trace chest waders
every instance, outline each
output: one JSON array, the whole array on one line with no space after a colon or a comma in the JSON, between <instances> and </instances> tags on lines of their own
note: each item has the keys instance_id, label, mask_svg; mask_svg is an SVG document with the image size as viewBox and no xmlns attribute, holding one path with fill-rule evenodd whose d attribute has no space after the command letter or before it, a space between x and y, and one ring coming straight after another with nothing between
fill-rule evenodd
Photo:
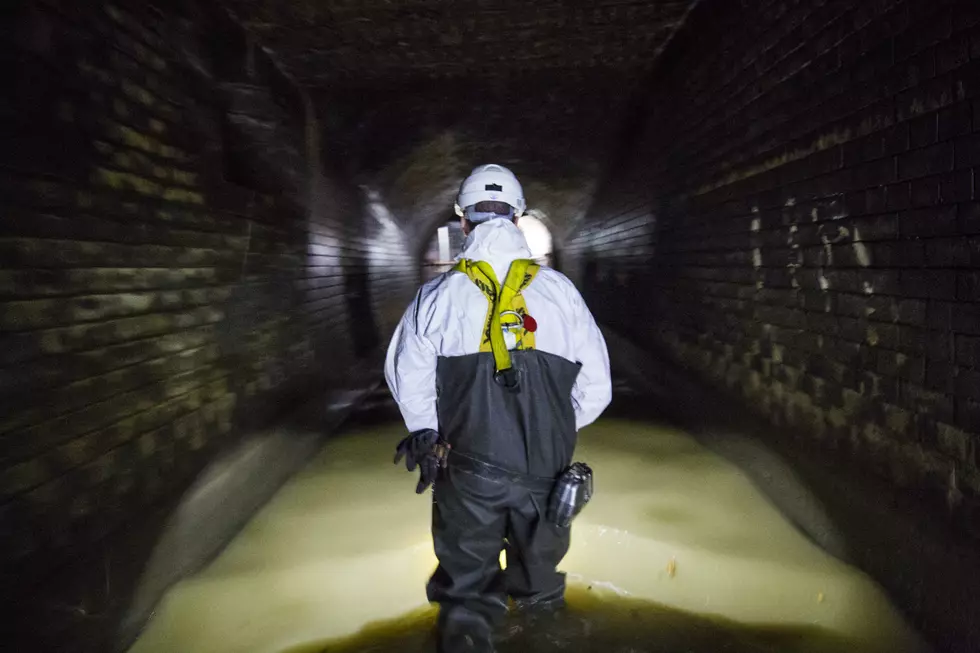
<instances>
[{"instance_id":1,"label":"chest waders","mask_svg":"<svg viewBox=\"0 0 980 653\"><path fill-rule=\"evenodd\" d=\"M488 301L480 332L479 351L441 360L440 426L453 444L447 468L434 487L432 528L434 548L439 564L427 586L427 599L440 604L439 635L442 653L491 653L493 628L507 612L509 597L517 609L554 610L564 604L565 576L557 568L570 546L569 520L591 488L578 477L574 487L561 488L561 478L575 444L575 417L570 394L579 370L577 363L536 349L535 320L529 315L523 294L541 268L531 260L514 260L501 284L489 263L462 259L453 269L467 276ZM506 567L500 568L501 549L506 552Z\"/></svg>"},{"instance_id":2,"label":"chest waders","mask_svg":"<svg viewBox=\"0 0 980 653\"><path fill-rule=\"evenodd\" d=\"M463 259L453 269L467 275L486 297L489 305L480 348L480 352L492 352L495 363L495 382L511 392L520 392L520 378L519 371L512 367L510 354L503 335L504 328L514 332L517 339L517 350L535 349L534 331L527 328L527 308L522 293L532 282L540 267L527 259L519 259L512 262L501 288L489 263ZM554 523L566 529L593 496L593 472L585 463L574 463L561 474L557 480L525 476L522 481L530 487L552 487L546 515ZM513 473L506 470L497 470L500 477L513 477ZM468 466L489 466L481 461L470 460Z\"/></svg>"}]
</instances>

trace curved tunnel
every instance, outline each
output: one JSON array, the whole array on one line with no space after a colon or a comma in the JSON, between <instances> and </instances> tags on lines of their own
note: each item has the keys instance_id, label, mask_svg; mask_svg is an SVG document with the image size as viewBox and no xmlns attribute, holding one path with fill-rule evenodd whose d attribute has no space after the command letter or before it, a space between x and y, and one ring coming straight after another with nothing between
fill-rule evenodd
<instances>
[{"instance_id":1,"label":"curved tunnel","mask_svg":"<svg viewBox=\"0 0 980 653\"><path fill-rule=\"evenodd\" d=\"M397 439L397 417L381 389L381 361L394 326L418 287L436 230L451 221L458 182L477 164L497 161L519 174L532 210L550 231L554 265L574 280L606 333L614 368L617 399L585 450L632 470L621 458L631 448L664 443L664 458L624 476L640 493L657 485L642 470L678 480L651 502L682 492L701 504L746 512L749 528L774 528L770 561L820 560L807 573L763 565L728 577L746 588L743 606L734 594L713 594L734 622L765 622L751 608L791 610L772 598L819 569L855 591L911 650L914 630L938 652L980 650L980 5L971 1L543 0L226 0L225 3L16 0L0 7L0 584L9 590L2 637L17 651L126 650L142 632L153 638L166 599L240 562L258 525L306 485L342 493L331 480L331 446L374 460L338 434L364 431ZM631 593L690 615L714 586L707 577L674 596L657 585ZM676 536L701 565L721 565L710 529ZM716 471L738 497L758 496L759 503L730 503L683 476ZM574 548L569 563L599 583L624 572ZM611 486L606 511L633 520L629 488ZM666 536L644 531L629 542L664 557ZM598 516L584 519L581 540L604 552ZM764 650L834 650L767 639ZM731 544L766 548L766 538L747 533ZM705 646L745 640L736 627ZM782 522L747 517L774 508Z\"/></svg>"}]
</instances>

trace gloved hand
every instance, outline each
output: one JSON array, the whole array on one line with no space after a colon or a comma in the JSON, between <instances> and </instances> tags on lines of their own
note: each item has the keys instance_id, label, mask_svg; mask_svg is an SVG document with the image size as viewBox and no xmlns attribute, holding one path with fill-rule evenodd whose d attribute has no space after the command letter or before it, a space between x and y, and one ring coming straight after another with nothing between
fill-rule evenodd
<instances>
[{"instance_id":1,"label":"gloved hand","mask_svg":"<svg viewBox=\"0 0 980 653\"><path fill-rule=\"evenodd\" d=\"M414 471L417 466L420 470L420 478L416 490L416 494L422 494L436 479L439 469L445 467L450 446L443 440L435 430L425 429L413 433L402 440L397 447L394 461L396 465L404 456L406 461L406 467L409 472Z\"/></svg>"}]
</instances>

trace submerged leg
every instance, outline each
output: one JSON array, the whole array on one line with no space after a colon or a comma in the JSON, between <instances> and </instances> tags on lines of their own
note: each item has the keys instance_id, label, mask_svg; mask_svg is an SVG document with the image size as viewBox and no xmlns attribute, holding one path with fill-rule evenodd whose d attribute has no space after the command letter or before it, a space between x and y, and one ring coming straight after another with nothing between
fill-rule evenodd
<instances>
[{"instance_id":1,"label":"submerged leg","mask_svg":"<svg viewBox=\"0 0 980 653\"><path fill-rule=\"evenodd\" d=\"M567 553L570 543L570 529L557 526L548 520L545 515L547 495L543 493L526 491L524 499L511 509L508 516L506 552L507 568L505 572L507 592L519 610L554 610L564 606L565 574L557 571L557 566Z\"/></svg>"},{"instance_id":2,"label":"submerged leg","mask_svg":"<svg viewBox=\"0 0 980 653\"><path fill-rule=\"evenodd\" d=\"M440 604L439 622L441 653L487 653L493 651L492 638L493 628L506 611L506 598L499 565L499 556L506 527L506 503L508 492L506 485L450 467L446 475L435 483L432 528L435 550L440 565L428 583L427 592L429 600Z\"/></svg>"}]
</instances>

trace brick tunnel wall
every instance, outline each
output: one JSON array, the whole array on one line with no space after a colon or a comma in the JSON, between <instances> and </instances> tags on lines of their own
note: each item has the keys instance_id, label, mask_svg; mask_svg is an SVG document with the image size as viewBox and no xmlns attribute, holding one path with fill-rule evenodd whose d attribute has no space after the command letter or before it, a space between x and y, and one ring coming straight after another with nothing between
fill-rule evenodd
<instances>
[{"instance_id":1,"label":"brick tunnel wall","mask_svg":"<svg viewBox=\"0 0 980 653\"><path fill-rule=\"evenodd\" d=\"M976 203L975 178L980 159L980 3L919 0L812 2L704 0L663 56L649 81L650 98L634 120L630 151L619 162L565 253L597 313L613 327L697 369L704 378L729 389L776 424L846 452L902 487L933 490L961 522L980 532L980 441L980 203Z\"/></svg>"},{"instance_id":2,"label":"brick tunnel wall","mask_svg":"<svg viewBox=\"0 0 980 653\"><path fill-rule=\"evenodd\" d=\"M0 558L5 564L57 559L64 551L99 538L183 488L210 457L248 428L262 426L309 391L343 387L360 360L368 370L414 288L416 270L397 227L372 216L358 189L319 160L319 133L303 95L226 16L205 15L191 3L81 3L54 1L5 3L0 13L3 131L0 135L0 398Z\"/></svg>"}]
</instances>

